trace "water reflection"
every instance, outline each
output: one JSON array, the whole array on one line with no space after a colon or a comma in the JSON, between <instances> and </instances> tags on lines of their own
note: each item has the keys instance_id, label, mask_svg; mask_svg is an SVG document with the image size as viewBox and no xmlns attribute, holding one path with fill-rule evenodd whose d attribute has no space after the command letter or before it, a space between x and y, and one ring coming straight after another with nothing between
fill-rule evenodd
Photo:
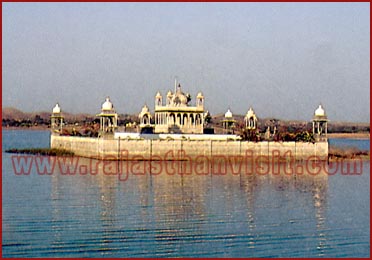
<instances>
[{"instance_id":1,"label":"water reflection","mask_svg":"<svg viewBox=\"0 0 372 260\"><path fill-rule=\"evenodd\" d=\"M181 176L178 172L168 175L165 168L172 171L172 164L168 163L161 169L154 164L150 167L146 162L130 163L125 167L135 170L125 178L120 178L114 173L120 168L117 162L104 162L79 158L78 173L72 175L56 166L52 175L38 175L36 167L32 167L30 175L15 175L10 154L3 153L2 181L3 185L2 205L3 209L2 250L4 257L292 257L365 257L370 255L370 162L362 162L360 174L343 175L342 169L329 166L332 175L309 175L314 172L299 171L299 175L288 174L293 167L289 164L260 165L260 170L247 175L248 166L239 170L239 164L228 168L224 175L209 174L217 170L219 165L195 169L188 175ZM49 147L49 131L43 137L34 132L4 131L3 149L29 147ZM329 169L323 168L322 173ZM364 145L369 147L369 141Z\"/></svg>"},{"instance_id":2,"label":"water reflection","mask_svg":"<svg viewBox=\"0 0 372 260\"><path fill-rule=\"evenodd\" d=\"M74 238L82 244L86 238L84 234L92 235L90 242L98 245L101 255L122 252L118 255L131 255L136 248L146 256L207 256L212 253L219 256L232 256L236 255L261 256L259 248L267 248L267 239L278 239L278 248L272 247L273 256L280 256L280 248L294 237L300 239L313 223L316 227L316 236L313 244L309 244L319 257L324 255L327 248L327 224L326 217L328 182L328 176L324 170L316 175L303 171L301 175L288 174L288 165L283 163L270 166L271 172L267 174L237 174L232 168L222 175L170 174L163 173L154 175L149 174L139 175L130 174L124 182L116 175L105 175L102 168L98 168L96 175L87 174L66 176L56 172L52 177L52 189L51 198L53 210L53 222L68 221L83 235ZM67 230L53 229L54 235L53 244L60 245L66 241ZM147 162L128 162L127 167L146 167ZM88 165L92 160L80 158L79 165ZM186 249L187 245L195 248L194 253ZM151 247L144 248L145 243L151 243ZM97 214L92 214L93 207ZM77 220L75 214L82 218ZM173 162L162 162L168 164Z\"/></svg>"}]
</instances>

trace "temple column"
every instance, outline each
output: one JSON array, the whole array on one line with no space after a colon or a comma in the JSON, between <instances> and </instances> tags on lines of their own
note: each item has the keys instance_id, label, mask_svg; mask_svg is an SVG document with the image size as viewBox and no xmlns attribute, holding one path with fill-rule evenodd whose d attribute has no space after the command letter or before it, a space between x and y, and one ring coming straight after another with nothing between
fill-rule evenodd
<instances>
[{"instance_id":1,"label":"temple column","mask_svg":"<svg viewBox=\"0 0 372 260\"><path fill-rule=\"evenodd\" d=\"M321 123L317 122L318 133L320 136L320 124Z\"/></svg>"},{"instance_id":2,"label":"temple column","mask_svg":"<svg viewBox=\"0 0 372 260\"><path fill-rule=\"evenodd\" d=\"M315 122L313 121L312 123L313 135L315 134Z\"/></svg>"}]
</instances>

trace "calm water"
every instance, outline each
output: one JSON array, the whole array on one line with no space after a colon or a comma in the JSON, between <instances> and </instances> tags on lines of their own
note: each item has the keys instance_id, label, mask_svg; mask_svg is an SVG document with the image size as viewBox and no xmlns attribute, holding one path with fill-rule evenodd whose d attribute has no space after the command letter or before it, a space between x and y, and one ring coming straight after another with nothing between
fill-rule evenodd
<instances>
[{"instance_id":1,"label":"calm water","mask_svg":"<svg viewBox=\"0 0 372 260\"><path fill-rule=\"evenodd\" d=\"M330 139L329 142L330 146L341 147L355 147L361 150L370 150L370 140L360 139Z\"/></svg>"},{"instance_id":2,"label":"calm water","mask_svg":"<svg viewBox=\"0 0 372 260\"><path fill-rule=\"evenodd\" d=\"M79 158L77 175L64 175L64 168L55 167L52 174L39 175L36 166L31 165L30 175L16 175L12 163L11 154L3 153L2 188L2 211L3 215L2 232L2 247L3 257L231 257L370 257L370 162L363 162L361 175L341 175L339 170L332 176L321 174L314 176L306 173L300 176L280 174L247 175L243 172L236 175L229 173L223 176L190 174L185 176L161 174L155 176L130 174L126 180L103 174L103 162ZM49 133L41 131L3 131L3 149L27 147L49 147ZM133 173L141 171L146 165L139 163L126 165ZM356 141L350 140L351 144L369 148L369 140ZM85 174L91 165L97 166L97 175ZM104 165L110 170L115 169L115 162ZM67 161L65 167L74 166L74 161ZM333 144L346 141L332 140Z\"/></svg>"}]
</instances>

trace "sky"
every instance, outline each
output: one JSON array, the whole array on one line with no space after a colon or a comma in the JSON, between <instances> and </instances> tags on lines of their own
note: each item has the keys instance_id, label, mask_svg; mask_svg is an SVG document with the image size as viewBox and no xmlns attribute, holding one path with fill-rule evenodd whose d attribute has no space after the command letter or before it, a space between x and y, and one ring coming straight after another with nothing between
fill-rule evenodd
<instances>
[{"instance_id":1,"label":"sky","mask_svg":"<svg viewBox=\"0 0 372 260\"><path fill-rule=\"evenodd\" d=\"M184 92L192 94L192 105L199 90L205 95L205 107L212 115L226 112L228 108L235 114L245 114L251 106L259 117L300 120L310 120L316 108L321 103L331 121L370 122L370 3L2 3L2 107L15 107L24 111L51 111L57 101L65 112L76 113L99 113L106 96L110 97L118 113L138 114L145 103L154 112L154 98L158 90L165 97L168 90L173 90L176 77Z\"/></svg>"}]
</instances>

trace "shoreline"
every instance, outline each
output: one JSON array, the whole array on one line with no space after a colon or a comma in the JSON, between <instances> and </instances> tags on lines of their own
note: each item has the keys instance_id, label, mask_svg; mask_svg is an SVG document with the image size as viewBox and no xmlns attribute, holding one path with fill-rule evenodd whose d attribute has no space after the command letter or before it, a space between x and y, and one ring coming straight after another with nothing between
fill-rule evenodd
<instances>
[{"instance_id":1,"label":"shoreline","mask_svg":"<svg viewBox=\"0 0 372 260\"><path fill-rule=\"evenodd\" d=\"M328 160L330 162L341 162L348 161L352 162L357 161L361 161L365 162L370 161L370 155L358 155L354 156L347 155L339 157L341 156L339 156L329 155Z\"/></svg>"},{"instance_id":2,"label":"shoreline","mask_svg":"<svg viewBox=\"0 0 372 260\"><path fill-rule=\"evenodd\" d=\"M332 133L328 134L328 138L337 139L370 139L370 133L368 132L364 132L366 133Z\"/></svg>"},{"instance_id":3,"label":"shoreline","mask_svg":"<svg viewBox=\"0 0 372 260\"><path fill-rule=\"evenodd\" d=\"M61 156L89 158L91 159L102 160L100 157L96 158L88 157L80 155L76 155L71 151L63 149L53 148L33 148L19 149L13 148L5 151L6 153L21 154L26 154L40 156ZM364 161L369 161L370 157L369 153L367 154L355 154L350 152L344 154L330 153L328 156L328 162L351 161L359 160ZM104 161L160 161L158 160L151 160L143 158L144 159L134 158L128 158L124 160L109 157ZM187 159L181 158L175 158L164 161L187 161ZM276 162L280 163L284 162L288 162L288 158L282 157ZM295 161L304 161L301 159L295 159ZM270 156L266 158L275 158Z\"/></svg>"}]
</instances>

